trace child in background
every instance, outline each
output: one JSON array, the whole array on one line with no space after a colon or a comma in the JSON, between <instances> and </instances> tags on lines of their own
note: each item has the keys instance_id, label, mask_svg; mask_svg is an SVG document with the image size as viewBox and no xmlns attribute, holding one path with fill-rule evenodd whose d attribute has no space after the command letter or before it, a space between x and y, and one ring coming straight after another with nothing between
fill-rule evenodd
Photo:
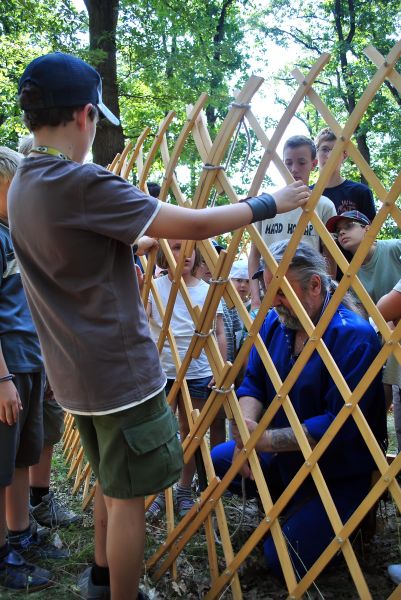
<instances>
[{"instance_id":1,"label":"child in background","mask_svg":"<svg viewBox=\"0 0 401 600\"><path fill-rule=\"evenodd\" d=\"M209 395L213 376L205 351L201 351L200 357L192 359L186 374L186 379L194 409L201 410ZM195 325L180 292L178 292L171 317L170 326L175 338L181 360L184 358L194 333ZM202 307L206 298L209 287L204 281L200 280L194 275L200 265L200 254L198 250L194 250L190 258L186 258L182 274L182 278L186 285L193 304ZM195 464L193 458L188 464L184 465L182 475L177 485L176 492L176 501L178 514L181 519L192 507L194 503L191 490L191 486L195 470ZM155 279L154 283L161 298L162 304L166 308L171 290L174 274L160 248L157 257L158 266L167 270L168 274ZM162 367L167 376L166 395L168 394L176 378L176 368L168 340L166 339L160 356ZM153 338L157 342L162 326L163 320L157 309L153 295L150 293L147 311L151 331ZM210 429L210 439L212 447L225 440L225 416L223 411L217 416ZM219 304L215 321L215 331L219 348L224 360L226 359L226 344L222 314L222 308ZM189 432L189 427L180 393L172 407L174 413L178 404L181 437L183 441ZM164 494L159 494L148 510L148 517L155 519L164 512L165 506ZM173 256L177 262L183 241L174 239L168 240Z\"/></svg>"},{"instance_id":2,"label":"child in background","mask_svg":"<svg viewBox=\"0 0 401 600\"><path fill-rule=\"evenodd\" d=\"M372 193L370 189L367 185L344 178L341 174L341 168L348 156L347 152L344 150L341 155L336 167L331 176L323 193L327 197L334 203L337 213L340 215L346 212L356 210L361 212L367 216L371 222L376 214L376 209ZM318 134L315 141L319 171L321 172L326 163L335 144L337 138L333 131L328 128L324 128Z\"/></svg>"},{"instance_id":3,"label":"child in background","mask_svg":"<svg viewBox=\"0 0 401 600\"><path fill-rule=\"evenodd\" d=\"M250 288L248 270L248 259L241 259L234 262L231 269L230 274L230 278L232 281L242 300L246 307L250 306Z\"/></svg>"},{"instance_id":4,"label":"child in background","mask_svg":"<svg viewBox=\"0 0 401 600\"><path fill-rule=\"evenodd\" d=\"M11 182L22 158L20 154L6 147L0 147L0 355L0 587L15 591L33 592L51 585L51 573L26 561L54 558L66 558L69 554L47 542L46 537L38 532L35 524L29 522L29 468L38 463L43 445L43 412L42 407L44 372L39 342L32 320L23 288L19 269L11 239L8 221L7 194Z\"/></svg>"}]
</instances>

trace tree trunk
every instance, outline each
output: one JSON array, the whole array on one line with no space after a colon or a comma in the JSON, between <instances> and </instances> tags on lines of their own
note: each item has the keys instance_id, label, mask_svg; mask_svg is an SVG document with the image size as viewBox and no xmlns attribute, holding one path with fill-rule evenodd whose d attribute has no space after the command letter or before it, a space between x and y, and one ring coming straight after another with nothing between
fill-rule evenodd
<instances>
[{"instance_id":1,"label":"tree trunk","mask_svg":"<svg viewBox=\"0 0 401 600\"><path fill-rule=\"evenodd\" d=\"M220 69L221 59L221 47L226 31L226 24L227 11L234 0L225 0L222 5L216 27L216 31L213 40L213 54L211 63L212 65L212 72L210 82L210 93L212 97L214 92L216 92L221 84L224 77ZM206 108L206 117L209 127L214 128L217 118L216 109L211 103Z\"/></svg>"},{"instance_id":2,"label":"tree trunk","mask_svg":"<svg viewBox=\"0 0 401 600\"><path fill-rule=\"evenodd\" d=\"M90 51L103 50L104 58L95 65L102 78L103 88L103 100L106 106L119 118L120 114L118 98L116 47L116 31L118 18L119 0L84 0L89 17ZM105 166L111 162L117 153L122 151L124 144L123 128L114 126L107 121L103 122L98 128L93 147L93 159L95 163Z\"/></svg>"}]
</instances>

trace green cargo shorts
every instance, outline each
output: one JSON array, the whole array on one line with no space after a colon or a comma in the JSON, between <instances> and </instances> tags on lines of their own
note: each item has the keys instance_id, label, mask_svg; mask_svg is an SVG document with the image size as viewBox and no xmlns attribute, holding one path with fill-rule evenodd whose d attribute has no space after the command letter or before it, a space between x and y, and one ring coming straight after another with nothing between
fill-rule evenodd
<instances>
[{"instance_id":1,"label":"green cargo shorts","mask_svg":"<svg viewBox=\"0 0 401 600\"><path fill-rule=\"evenodd\" d=\"M108 415L98 416L94 415L90 416L74 415L85 453L105 495L114 498L125 499L155 494L169 487L179 479L183 464L182 449L177 434L179 424L166 401L164 390L157 395L137 406Z\"/></svg>"}]
</instances>

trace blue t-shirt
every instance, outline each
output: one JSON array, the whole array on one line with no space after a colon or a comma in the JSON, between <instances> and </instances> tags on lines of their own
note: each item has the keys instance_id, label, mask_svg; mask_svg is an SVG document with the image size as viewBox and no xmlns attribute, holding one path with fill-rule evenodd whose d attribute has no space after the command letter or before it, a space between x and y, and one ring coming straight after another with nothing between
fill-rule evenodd
<instances>
[{"instance_id":1,"label":"blue t-shirt","mask_svg":"<svg viewBox=\"0 0 401 600\"><path fill-rule=\"evenodd\" d=\"M20 275L11 240L9 229L6 223L0 220L0 337L2 351L9 371L15 373L24 373L42 370L43 366L38 338L32 320L23 288Z\"/></svg>"},{"instance_id":2,"label":"blue t-shirt","mask_svg":"<svg viewBox=\"0 0 401 600\"><path fill-rule=\"evenodd\" d=\"M358 210L367 216L372 221L376 214L376 210L372 193L369 187L362 183L349 180L345 180L344 182L337 186L325 188L323 193L333 202L337 210L337 214L341 214L348 211Z\"/></svg>"},{"instance_id":3,"label":"blue t-shirt","mask_svg":"<svg viewBox=\"0 0 401 600\"><path fill-rule=\"evenodd\" d=\"M380 350L380 344L374 331L368 322L340 304L322 338L352 392L364 376L366 371ZM301 423L305 425L313 439L319 441L344 405L344 401L335 383L317 351L314 351L289 393L290 400ZM349 417L336 435L319 461L319 465L328 482L369 473L375 468L375 464L365 443L352 417ZM283 382L295 363L292 351L295 332L285 327L273 309L268 314L259 333ZM237 397L248 396L257 398L266 410L275 396L276 392L256 349L252 347L245 378L237 391ZM359 406L380 445L384 448L386 437L386 413L380 371L360 401ZM287 485L304 462L302 452L277 453L277 462L283 482ZM271 428L283 428L291 426L284 411L281 407L276 413L271 423Z\"/></svg>"}]
</instances>

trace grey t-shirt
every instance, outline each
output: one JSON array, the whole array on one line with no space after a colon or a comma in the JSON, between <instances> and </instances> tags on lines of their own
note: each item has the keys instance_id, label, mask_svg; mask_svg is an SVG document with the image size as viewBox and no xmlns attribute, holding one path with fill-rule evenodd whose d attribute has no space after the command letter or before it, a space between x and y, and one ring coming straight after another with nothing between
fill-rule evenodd
<instances>
[{"instance_id":1,"label":"grey t-shirt","mask_svg":"<svg viewBox=\"0 0 401 600\"><path fill-rule=\"evenodd\" d=\"M124 409L150 398L163 388L165 381L156 347L150 336L147 318L141 301L130 244L140 237L155 217L160 207L159 201L146 195L123 179L94 164L80 164L50 156L26 158L18 168L9 191L9 214L12 236L28 300L41 343L47 373L56 398L65 409L82 414L102 414Z\"/></svg>"}]
</instances>

